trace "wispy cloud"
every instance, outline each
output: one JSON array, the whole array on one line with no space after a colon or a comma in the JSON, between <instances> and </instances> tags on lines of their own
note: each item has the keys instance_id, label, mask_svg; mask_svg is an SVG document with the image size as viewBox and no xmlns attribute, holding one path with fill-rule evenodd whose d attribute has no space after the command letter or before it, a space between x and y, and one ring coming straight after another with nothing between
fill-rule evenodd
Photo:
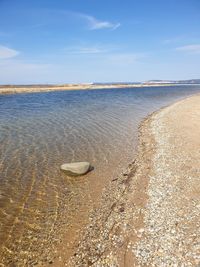
<instances>
[{"instance_id":1,"label":"wispy cloud","mask_svg":"<svg viewBox=\"0 0 200 267\"><path fill-rule=\"evenodd\" d=\"M82 19L86 20L86 21L88 25L89 30L95 30L108 29L115 30L121 26L121 24L119 23L115 23L108 21L100 20L98 19L93 16L81 13L75 12L73 12L75 16L76 16Z\"/></svg>"},{"instance_id":2,"label":"wispy cloud","mask_svg":"<svg viewBox=\"0 0 200 267\"><path fill-rule=\"evenodd\" d=\"M98 44L94 45L87 45L81 44L78 46L69 46L65 48L64 47L64 51L65 55L70 56L70 58L75 58L74 56L78 55L79 57L83 56L89 60L94 59L94 57L97 62L103 62L107 64L115 65L124 66L130 65L136 62L139 62L148 56L147 53L135 53L131 51L129 52L125 52L119 47L115 45L102 45Z\"/></svg>"},{"instance_id":3,"label":"wispy cloud","mask_svg":"<svg viewBox=\"0 0 200 267\"><path fill-rule=\"evenodd\" d=\"M88 20L90 30L94 30L105 29L107 29L105 28L115 30L122 24L118 23L114 23L107 21L103 21L99 20L92 16L84 15L82 16L84 16L86 20Z\"/></svg>"},{"instance_id":4,"label":"wispy cloud","mask_svg":"<svg viewBox=\"0 0 200 267\"><path fill-rule=\"evenodd\" d=\"M190 45L182 46L176 48L177 51L181 51L195 54L200 54L200 44L194 44Z\"/></svg>"},{"instance_id":5,"label":"wispy cloud","mask_svg":"<svg viewBox=\"0 0 200 267\"><path fill-rule=\"evenodd\" d=\"M0 45L0 59L5 59L12 58L18 55L19 53L19 52L13 49L3 46Z\"/></svg>"},{"instance_id":6,"label":"wispy cloud","mask_svg":"<svg viewBox=\"0 0 200 267\"><path fill-rule=\"evenodd\" d=\"M100 54L108 52L108 50L99 46L71 46L73 47L68 47L64 50L69 54L75 55L78 54L76 55L84 54L82 55L87 54L85 55L93 54Z\"/></svg>"},{"instance_id":7,"label":"wispy cloud","mask_svg":"<svg viewBox=\"0 0 200 267\"><path fill-rule=\"evenodd\" d=\"M183 40L186 36L182 35L178 35L180 36L175 36L168 39L163 40L163 44L170 44L177 43Z\"/></svg>"},{"instance_id":8,"label":"wispy cloud","mask_svg":"<svg viewBox=\"0 0 200 267\"><path fill-rule=\"evenodd\" d=\"M55 24L62 23L62 25L75 21L79 21L83 25L87 24L87 29L90 30L101 30L106 29L115 30L121 26L121 23L108 20L104 20L100 18L96 18L96 16L90 14L84 13L78 11L74 11L65 9L49 9L42 8L38 9L35 9L31 10L32 23L28 19L27 25L23 25L22 24L21 29L33 28L41 28L45 26L46 27L51 24L53 23ZM22 15L27 16L27 15L29 11L27 10L25 14L23 12ZM39 22L38 21L38 17L40 17ZM0 35L2 34L0 30Z\"/></svg>"}]
</instances>

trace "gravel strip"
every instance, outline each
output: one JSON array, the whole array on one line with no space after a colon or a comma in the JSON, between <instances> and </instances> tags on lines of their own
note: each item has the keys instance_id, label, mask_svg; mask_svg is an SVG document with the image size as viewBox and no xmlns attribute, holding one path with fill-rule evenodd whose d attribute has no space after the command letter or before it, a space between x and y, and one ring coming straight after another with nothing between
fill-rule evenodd
<instances>
[{"instance_id":1,"label":"gravel strip","mask_svg":"<svg viewBox=\"0 0 200 267\"><path fill-rule=\"evenodd\" d=\"M187 99L165 109L160 112L155 114L151 123L151 129L156 141L156 151L153 162L154 175L150 177L148 190L149 200L144 212L145 237L136 244L135 249L135 254L141 266L200 266L200 168L200 144L197 138L191 134L193 130L200 134L200 110L199 106L200 100L200 95Z\"/></svg>"}]
</instances>

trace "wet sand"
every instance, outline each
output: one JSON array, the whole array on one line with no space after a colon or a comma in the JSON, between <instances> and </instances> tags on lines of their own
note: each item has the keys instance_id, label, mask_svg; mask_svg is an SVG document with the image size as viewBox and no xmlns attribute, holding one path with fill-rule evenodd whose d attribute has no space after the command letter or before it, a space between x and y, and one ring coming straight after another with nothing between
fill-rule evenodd
<instances>
[{"instance_id":1,"label":"wet sand","mask_svg":"<svg viewBox=\"0 0 200 267\"><path fill-rule=\"evenodd\" d=\"M90 214L90 222L84 230L79 241L73 248L73 254L70 259L57 266L118 266L122 267L143 266L200 266L200 223L199 219L200 201L200 94L183 100L152 114L141 124L138 151L138 155L133 163L120 175L111 181L109 186L103 192L100 206Z\"/></svg>"}]
</instances>

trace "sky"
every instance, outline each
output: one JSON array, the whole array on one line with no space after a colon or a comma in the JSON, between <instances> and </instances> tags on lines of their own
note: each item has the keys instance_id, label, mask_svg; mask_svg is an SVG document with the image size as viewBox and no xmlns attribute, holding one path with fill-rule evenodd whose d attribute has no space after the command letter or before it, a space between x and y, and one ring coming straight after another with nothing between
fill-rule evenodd
<instances>
[{"instance_id":1,"label":"sky","mask_svg":"<svg viewBox=\"0 0 200 267\"><path fill-rule=\"evenodd\" d=\"M135 82L156 79L168 80L191 79L200 79L200 0L194 0L61 0L0 0L0 84L64 83L114 82Z\"/></svg>"}]
</instances>

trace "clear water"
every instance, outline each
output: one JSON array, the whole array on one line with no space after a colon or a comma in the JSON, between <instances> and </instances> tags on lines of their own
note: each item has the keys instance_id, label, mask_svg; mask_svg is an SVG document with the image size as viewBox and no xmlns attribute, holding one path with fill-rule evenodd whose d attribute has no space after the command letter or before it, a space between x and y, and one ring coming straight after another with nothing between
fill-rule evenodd
<instances>
[{"instance_id":1,"label":"clear water","mask_svg":"<svg viewBox=\"0 0 200 267\"><path fill-rule=\"evenodd\" d=\"M200 86L176 86L174 87L160 87L72 91L8 95L0 95L0 261L6 265L15 264L20 266L33 264L35 258L40 257L44 259L48 253L48 249L52 248L63 234L69 232L73 233L73 229L79 229L87 217L89 209L98 202L102 190L113 176L117 175L134 158L137 144L137 128L142 119L153 111L189 95L200 92ZM94 167L94 171L83 177L75 178L70 178L60 171L60 164L74 161L90 161Z\"/></svg>"}]
</instances>

